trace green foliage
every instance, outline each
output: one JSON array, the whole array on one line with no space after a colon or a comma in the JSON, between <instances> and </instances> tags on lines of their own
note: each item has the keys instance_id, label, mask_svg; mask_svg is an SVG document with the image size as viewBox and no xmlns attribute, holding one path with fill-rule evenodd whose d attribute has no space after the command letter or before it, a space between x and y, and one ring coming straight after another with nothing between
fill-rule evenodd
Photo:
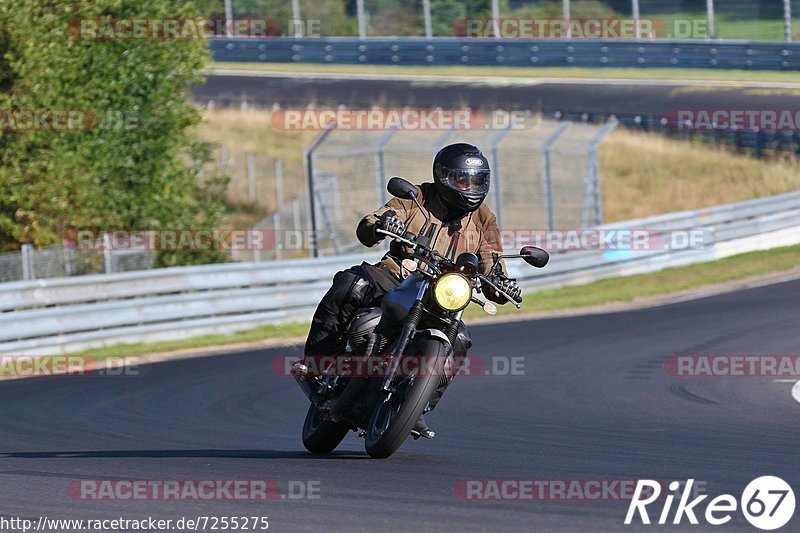
<instances>
[{"instance_id":1,"label":"green foliage","mask_svg":"<svg viewBox=\"0 0 800 533\"><path fill-rule=\"evenodd\" d=\"M615 10L599 0L575 0L570 3L570 17L574 19L583 18L592 19L615 18L621 16ZM549 0L540 4L521 7L512 11L512 16L522 18L563 18L563 4L561 0Z\"/></svg>"},{"instance_id":2,"label":"green foliage","mask_svg":"<svg viewBox=\"0 0 800 533\"><path fill-rule=\"evenodd\" d=\"M345 10L346 6L344 1L319 0L300 0L300 18L307 23L303 33L309 33L315 31L313 27L307 25L309 21L320 21L319 34L323 36L352 36L357 35L357 22L354 16L348 16ZM293 29L289 23L293 18L291 2L284 0L234 0L232 5L234 18L265 18L273 20L279 25L282 34L293 35ZM219 0L213 4L211 16L217 18L225 18L223 2Z\"/></svg>"},{"instance_id":3,"label":"green foliage","mask_svg":"<svg viewBox=\"0 0 800 533\"><path fill-rule=\"evenodd\" d=\"M187 85L201 80L199 73L210 57L203 40L81 39L68 32L69 23L78 19L117 18L192 18L205 15L194 1L154 0L18 0L0 5L0 47L6 46L5 60L0 62L0 84L4 75L11 92L0 94L0 109L86 112L82 131L0 131L0 249L13 249L26 242L41 246L58 244L78 230L197 228L217 225L222 210L217 178L199 181L200 164L208 157L208 146L196 143L189 131L199 120L199 113L187 101ZM175 257L158 259L163 263L176 262Z\"/></svg>"}]
</instances>

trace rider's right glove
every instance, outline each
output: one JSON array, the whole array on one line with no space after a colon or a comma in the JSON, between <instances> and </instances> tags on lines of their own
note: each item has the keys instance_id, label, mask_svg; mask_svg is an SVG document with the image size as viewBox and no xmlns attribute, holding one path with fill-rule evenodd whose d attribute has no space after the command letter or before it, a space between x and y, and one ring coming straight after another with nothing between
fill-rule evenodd
<instances>
[{"instance_id":1,"label":"rider's right glove","mask_svg":"<svg viewBox=\"0 0 800 533\"><path fill-rule=\"evenodd\" d=\"M395 211L391 210L387 210L376 223L376 229L380 229L398 235L403 236L405 232L405 223L397 217ZM383 234L376 234L380 239L386 236Z\"/></svg>"}]
</instances>

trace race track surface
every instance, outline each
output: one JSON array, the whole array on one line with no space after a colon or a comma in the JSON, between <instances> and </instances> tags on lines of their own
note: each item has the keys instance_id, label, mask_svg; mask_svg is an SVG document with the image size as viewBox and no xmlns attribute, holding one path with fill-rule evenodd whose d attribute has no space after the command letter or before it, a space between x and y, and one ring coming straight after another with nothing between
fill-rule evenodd
<instances>
[{"instance_id":1,"label":"race track surface","mask_svg":"<svg viewBox=\"0 0 800 533\"><path fill-rule=\"evenodd\" d=\"M422 108L459 106L477 109L522 109L546 112L579 112L653 115L659 117L672 111L697 109L762 110L796 109L800 89L795 88L719 86L710 81L706 86L682 82L651 84L645 82L567 81L534 83L487 79L478 82L414 79L340 79L333 77L256 75L210 74L204 84L191 88L195 101L205 104L211 100L222 106L238 105L243 101L262 106L306 107L309 103L325 106L347 105L358 108L405 106L417 106Z\"/></svg>"},{"instance_id":2,"label":"race track surface","mask_svg":"<svg viewBox=\"0 0 800 533\"><path fill-rule=\"evenodd\" d=\"M710 530L709 526L623 526L627 501L471 501L454 497L453 486L465 479L628 480L647 478L666 480L703 479L711 496L727 492L738 496L750 479L775 474L800 489L800 407L790 394L792 383L766 378L676 378L664 372L664 359L674 354L799 354L800 282L794 281L644 310L473 327L473 357L524 357L524 375L465 376L457 378L428 422L439 433L434 441L407 441L390 460L370 460L363 452L363 441L351 433L332 457L312 457L303 450L299 432L308 403L291 378L274 374L270 359L299 350L264 350L156 364L128 377L50 377L0 383L3 434L0 443L0 515L33 518L122 518L201 516L269 516L270 531L535 531ZM84 501L67 495L71 479L122 480L273 479L285 484L290 480L319 481L319 500L276 499L268 502ZM733 522L713 529L721 531L757 531L736 512ZM797 531L797 516L782 531Z\"/></svg>"}]
</instances>

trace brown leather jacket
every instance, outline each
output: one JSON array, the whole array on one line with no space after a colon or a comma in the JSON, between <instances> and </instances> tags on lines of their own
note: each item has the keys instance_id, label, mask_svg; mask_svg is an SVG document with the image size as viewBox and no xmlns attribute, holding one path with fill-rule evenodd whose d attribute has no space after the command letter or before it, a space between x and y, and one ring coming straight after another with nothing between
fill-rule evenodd
<instances>
[{"instance_id":1,"label":"brown leather jacket","mask_svg":"<svg viewBox=\"0 0 800 533\"><path fill-rule=\"evenodd\" d=\"M420 193L417 200L429 213L432 222L437 224L438 228L431 245L444 256L455 240L455 258L462 252L472 252L478 256L480 272L489 276L493 261L492 252L502 253L502 243L494 214L485 202L475 211L458 220L443 222L447 217L447 209L442 203L433 183L424 183L418 186ZM366 246L371 247L381 241L384 236L375 232L375 225L383 214L389 210L395 211L397 217L405 223L406 229L416 235L426 220L413 200L392 198L386 205L367 215L361 220L356 231L359 241ZM401 281L409 274L401 265L402 258L409 257L411 249L401 243L394 241L390 244L390 250L381 260L382 266ZM505 265L502 261L503 273L507 276Z\"/></svg>"}]
</instances>

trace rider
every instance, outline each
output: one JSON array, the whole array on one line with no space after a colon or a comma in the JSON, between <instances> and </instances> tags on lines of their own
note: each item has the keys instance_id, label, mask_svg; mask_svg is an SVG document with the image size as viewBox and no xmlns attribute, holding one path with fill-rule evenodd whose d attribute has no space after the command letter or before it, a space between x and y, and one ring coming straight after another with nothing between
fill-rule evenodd
<instances>
[{"instance_id":1,"label":"rider","mask_svg":"<svg viewBox=\"0 0 800 533\"><path fill-rule=\"evenodd\" d=\"M472 252L478 256L480 273L491 277L496 286L514 298L522 294L515 280L510 279L501 260L502 273L492 273L493 253L502 253L502 245L494 214L484 202L490 186L490 168L487 160L476 146L464 143L447 145L436 154L433 164L434 183L419 184L418 201L428 212L432 223L437 223L438 229L431 241L431 247L444 255L456 257L463 252ZM346 328L359 308L377 306L384 294L398 285L410 273L401 266L402 259L410 256L411 249L397 241L392 241L388 253L375 265L364 263L339 272L334 276L332 286L321 300L314 315L304 351L305 355L334 355L344 353ZM426 219L413 200L392 198L385 206L364 217L357 227L356 234L362 244L371 248L385 237L377 229L401 235L407 231L417 235ZM464 355L471 344L466 326L462 326L458 341L454 347L455 355ZM424 437L433 438L434 434L421 417L414 428ZM493 289L484 288L485 297L502 304L507 300ZM441 388L431 406L441 397Z\"/></svg>"}]
</instances>

